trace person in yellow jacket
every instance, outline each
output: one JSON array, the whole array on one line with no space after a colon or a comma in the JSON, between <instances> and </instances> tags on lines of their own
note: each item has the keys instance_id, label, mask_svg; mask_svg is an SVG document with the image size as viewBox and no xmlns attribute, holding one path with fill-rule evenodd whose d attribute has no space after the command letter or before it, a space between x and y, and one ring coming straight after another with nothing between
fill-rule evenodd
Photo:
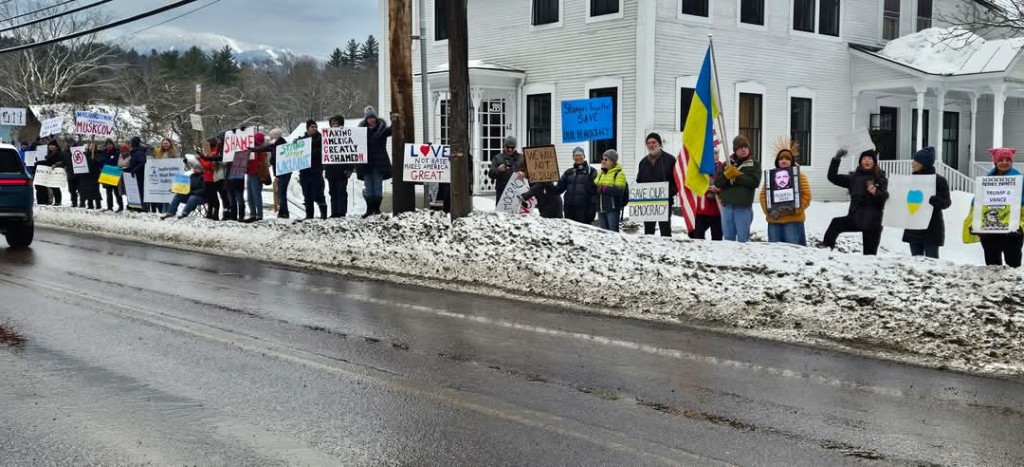
<instances>
[{"instance_id":1,"label":"person in yellow jacket","mask_svg":"<svg viewBox=\"0 0 1024 467\"><path fill-rule=\"evenodd\" d=\"M799 175L799 198L795 207L773 207L769 210L767 200L768 186L775 184L782 188L788 187L794 181L783 173L777 173L782 180L777 181L771 177L765 176L765 184L760 193L760 204L768 223L768 236L769 242L789 243L806 247L805 212L811 203L812 195L808 179L802 171L798 171ZM776 151L775 168L780 169L790 169L799 165L794 160L799 154L799 147L791 141L787 139L776 144Z\"/></svg>"},{"instance_id":2,"label":"person in yellow jacket","mask_svg":"<svg viewBox=\"0 0 1024 467\"><path fill-rule=\"evenodd\" d=\"M963 225L963 242L967 244L980 242L983 247L986 265L991 266L999 266L1005 264L1012 268L1021 268L1024 255L1024 216L1022 216L1020 228L1015 232L999 234L987 233L976 233L972 230L975 206L972 201L971 209ZM989 151L993 158L994 167L986 176L1006 176L1011 177L1024 175L1018 170L1013 167L1015 148L991 148ZM1022 196L1021 205L1024 210L1024 196Z\"/></svg>"},{"instance_id":3,"label":"person in yellow jacket","mask_svg":"<svg viewBox=\"0 0 1024 467\"><path fill-rule=\"evenodd\" d=\"M601 168L595 180L598 192L598 216L601 228L615 232L619 231L621 213L626 203L625 201L628 194L628 183L619 160L619 154L614 150L607 150L602 157Z\"/></svg>"}]
</instances>

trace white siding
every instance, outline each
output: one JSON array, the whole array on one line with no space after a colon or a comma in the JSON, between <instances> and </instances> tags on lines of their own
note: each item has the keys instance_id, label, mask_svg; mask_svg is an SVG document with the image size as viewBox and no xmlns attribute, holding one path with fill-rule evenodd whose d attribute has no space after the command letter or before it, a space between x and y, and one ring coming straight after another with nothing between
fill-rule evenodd
<instances>
[{"instance_id":1,"label":"white siding","mask_svg":"<svg viewBox=\"0 0 1024 467\"><path fill-rule=\"evenodd\" d=\"M978 161L988 164L992 161L987 150L993 145L993 127L994 123L993 98L991 94L980 97L978 104L978 117L977 121L978 129L976 155ZM1024 99L1018 98L1010 98L1006 100L1005 111L1005 125L1003 146L1017 148L1020 152L1024 147L1024 132L1017 130L1024 127Z\"/></svg>"}]
</instances>

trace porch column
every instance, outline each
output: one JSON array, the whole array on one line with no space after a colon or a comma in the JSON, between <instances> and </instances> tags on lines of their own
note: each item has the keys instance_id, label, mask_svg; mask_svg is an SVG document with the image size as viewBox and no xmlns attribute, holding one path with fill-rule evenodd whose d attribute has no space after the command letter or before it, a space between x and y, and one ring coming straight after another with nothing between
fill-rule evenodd
<instances>
[{"instance_id":1,"label":"porch column","mask_svg":"<svg viewBox=\"0 0 1024 467\"><path fill-rule=\"evenodd\" d=\"M927 90L925 85L915 86L917 98L917 123L915 147L910 149L912 154L923 147L924 141L924 120L925 98Z\"/></svg>"},{"instance_id":2,"label":"porch column","mask_svg":"<svg viewBox=\"0 0 1024 467\"><path fill-rule=\"evenodd\" d=\"M974 92L970 92L971 104L971 122L970 147L969 151L970 153L970 166L967 172L972 178L975 176L975 171L977 147L977 125L978 93Z\"/></svg>"},{"instance_id":3,"label":"porch column","mask_svg":"<svg viewBox=\"0 0 1024 467\"><path fill-rule=\"evenodd\" d=\"M479 117L480 109L482 105L483 94L483 90L476 88L471 88L472 105L470 119L472 129L471 133L470 148L471 154L477 153L473 161L473 165L475 172L472 179L475 185L473 188L473 193L479 193L483 182L482 168L487 166L484 161L482 151L479 151L482 132L482 123Z\"/></svg>"},{"instance_id":4,"label":"porch column","mask_svg":"<svg viewBox=\"0 0 1024 467\"><path fill-rule=\"evenodd\" d=\"M994 100L993 145L993 147L1002 147L1004 134L1004 120L1006 95L1007 89L1005 84L1001 84L993 86Z\"/></svg>"},{"instance_id":5,"label":"porch column","mask_svg":"<svg viewBox=\"0 0 1024 467\"><path fill-rule=\"evenodd\" d=\"M858 103L860 92L855 91L852 93L851 108L851 118L852 130L857 130L857 113Z\"/></svg>"},{"instance_id":6,"label":"porch column","mask_svg":"<svg viewBox=\"0 0 1024 467\"><path fill-rule=\"evenodd\" d=\"M944 162L943 155L944 110L945 106L946 87L940 86L936 89L937 97L937 104L936 108L938 124L938 130L935 145L934 143L936 160L938 162ZM960 168L954 167L955 170Z\"/></svg>"}]
</instances>

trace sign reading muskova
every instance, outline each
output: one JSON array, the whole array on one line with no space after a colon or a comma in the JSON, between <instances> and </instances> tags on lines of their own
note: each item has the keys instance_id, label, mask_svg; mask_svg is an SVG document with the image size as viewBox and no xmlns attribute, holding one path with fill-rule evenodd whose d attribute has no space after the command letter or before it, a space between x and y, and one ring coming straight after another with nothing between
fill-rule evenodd
<instances>
[{"instance_id":1,"label":"sign reading muskova","mask_svg":"<svg viewBox=\"0 0 1024 467\"><path fill-rule=\"evenodd\" d=\"M113 137L115 133L114 115L97 112L77 111L75 123L76 129L75 133L88 136Z\"/></svg>"}]
</instances>

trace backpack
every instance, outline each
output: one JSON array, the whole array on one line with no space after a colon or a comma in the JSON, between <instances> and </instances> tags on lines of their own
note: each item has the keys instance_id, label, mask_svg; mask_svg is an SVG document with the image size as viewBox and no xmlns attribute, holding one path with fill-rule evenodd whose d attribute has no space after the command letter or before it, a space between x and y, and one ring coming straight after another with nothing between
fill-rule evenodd
<instances>
[{"instance_id":1,"label":"backpack","mask_svg":"<svg viewBox=\"0 0 1024 467\"><path fill-rule=\"evenodd\" d=\"M622 203L620 207L622 209L624 209L628 204L630 200L629 193L629 187L628 182L627 182L622 194Z\"/></svg>"}]
</instances>

